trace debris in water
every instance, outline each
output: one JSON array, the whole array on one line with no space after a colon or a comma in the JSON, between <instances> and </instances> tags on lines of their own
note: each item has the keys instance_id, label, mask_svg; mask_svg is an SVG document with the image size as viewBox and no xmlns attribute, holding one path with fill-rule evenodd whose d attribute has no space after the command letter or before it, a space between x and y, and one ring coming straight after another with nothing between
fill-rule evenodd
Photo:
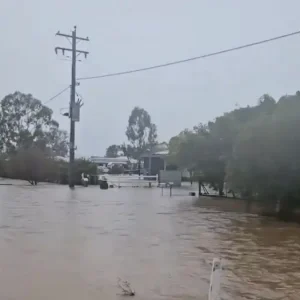
<instances>
[{"instance_id":1,"label":"debris in water","mask_svg":"<svg viewBox=\"0 0 300 300\"><path fill-rule=\"evenodd\" d=\"M124 281L120 279L122 278L118 278L118 287L122 290L123 294L123 295L130 296L134 296L135 294L135 293L134 289L132 289L129 282L128 281Z\"/></svg>"}]
</instances>

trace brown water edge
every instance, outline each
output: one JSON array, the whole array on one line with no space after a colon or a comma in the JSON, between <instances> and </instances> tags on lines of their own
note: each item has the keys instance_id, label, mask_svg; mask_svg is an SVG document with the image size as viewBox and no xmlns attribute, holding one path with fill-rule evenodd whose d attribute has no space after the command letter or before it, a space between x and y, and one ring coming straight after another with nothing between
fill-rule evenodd
<instances>
[{"instance_id":1,"label":"brown water edge","mask_svg":"<svg viewBox=\"0 0 300 300\"><path fill-rule=\"evenodd\" d=\"M248 201L244 199L233 198L216 196L215 194L211 196L200 196L197 201L197 204L202 207L211 208L221 209L225 211L243 212L248 213L255 214L266 217L271 217L276 219L280 221L288 222L292 222L300 224L300 209L297 210L277 213L276 209L276 205L273 203L267 203L256 201Z\"/></svg>"},{"instance_id":2,"label":"brown water edge","mask_svg":"<svg viewBox=\"0 0 300 300\"><path fill-rule=\"evenodd\" d=\"M77 188L73 191L64 186L44 186L35 187L15 186L1 186L0 194L0 299L20 299L24 300L51 299L121 299L117 285L117 276L129 280L137 292L135 299L207 299L211 262L214 257L222 257L225 265L222 289L224 299L296 299L300 293L300 241L299 226L240 212L227 211L221 207L207 207L199 206L199 201L187 196L161 197L159 189L110 189L102 192L98 187Z\"/></svg>"}]
</instances>

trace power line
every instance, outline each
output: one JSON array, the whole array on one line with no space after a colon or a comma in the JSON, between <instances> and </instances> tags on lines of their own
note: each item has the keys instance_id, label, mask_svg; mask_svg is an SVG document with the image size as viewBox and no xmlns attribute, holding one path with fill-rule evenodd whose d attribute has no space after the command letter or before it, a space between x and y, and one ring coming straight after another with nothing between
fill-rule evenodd
<instances>
[{"instance_id":1,"label":"power line","mask_svg":"<svg viewBox=\"0 0 300 300\"><path fill-rule=\"evenodd\" d=\"M53 96L45 102L44 101L43 105L47 104L52 101L58 97L70 88L70 86L68 86L61 91L55 95Z\"/></svg>"},{"instance_id":2,"label":"power line","mask_svg":"<svg viewBox=\"0 0 300 300\"><path fill-rule=\"evenodd\" d=\"M285 38L300 34L300 31L296 31L288 34L282 35L267 39L247 44L240 46L227 49L198 56L189 58L161 64L142 68L130 70L114 73L102 74L104 75L85 77L77 78L77 80L87 80L103 78L123 75L140 72L147 71L155 69L162 68L178 64L185 63L196 60L210 57L220 55L226 53L235 51L250 47L251 47Z\"/></svg>"},{"instance_id":3,"label":"power line","mask_svg":"<svg viewBox=\"0 0 300 300\"><path fill-rule=\"evenodd\" d=\"M45 105L54 100L70 88L70 86L69 86L65 88L61 91L47 100L48 101L43 102L42 105ZM26 115L28 115L33 112L30 110L28 110L25 114Z\"/></svg>"}]
</instances>

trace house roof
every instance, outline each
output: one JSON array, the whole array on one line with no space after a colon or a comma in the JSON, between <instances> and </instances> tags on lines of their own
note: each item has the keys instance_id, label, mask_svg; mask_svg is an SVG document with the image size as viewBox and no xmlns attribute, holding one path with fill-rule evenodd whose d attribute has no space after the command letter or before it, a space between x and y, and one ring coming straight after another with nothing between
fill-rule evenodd
<instances>
[{"instance_id":1,"label":"house roof","mask_svg":"<svg viewBox=\"0 0 300 300\"><path fill-rule=\"evenodd\" d=\"M133 159L130 159L125 156L116 157L112 158L108 157L92 156L91 155L90 160L91 162L96 163L120 163L124 164L129 163L137 163L137 161Z\"/></svg>"}]
</instances>

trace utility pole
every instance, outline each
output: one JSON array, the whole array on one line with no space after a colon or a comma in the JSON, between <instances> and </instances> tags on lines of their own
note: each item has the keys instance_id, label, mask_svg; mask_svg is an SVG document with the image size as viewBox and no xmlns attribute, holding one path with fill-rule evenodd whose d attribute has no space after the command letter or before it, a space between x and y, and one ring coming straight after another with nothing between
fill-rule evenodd
<instances>
[{"instance_id":1,"label":"utility pole","mask_svg":"<svg viewBox=\"0 0 300 300\"><path fill-rule=\"evenodd\" d=\"M69 160L69 187L72 188L74 187L74 171L75 149L75 122L79 122L79 112L82 105L80 101L76 103L75 99L76 97L76 60L77 56L84 53L85 59L89 53L89 52L76 49L77 41L89 41L88 36L87 38L77 37L76 26L74 26L74 30L72 31L72 35L67 34L63 34L58 31L56 35L64 37L71 41L72 48L56 47L55 49L56 55L60 49L63 55L67 52L72 52L72 62L71 83L70 104L69 109L70 127Z\"/></svg>"}]
</instances>

